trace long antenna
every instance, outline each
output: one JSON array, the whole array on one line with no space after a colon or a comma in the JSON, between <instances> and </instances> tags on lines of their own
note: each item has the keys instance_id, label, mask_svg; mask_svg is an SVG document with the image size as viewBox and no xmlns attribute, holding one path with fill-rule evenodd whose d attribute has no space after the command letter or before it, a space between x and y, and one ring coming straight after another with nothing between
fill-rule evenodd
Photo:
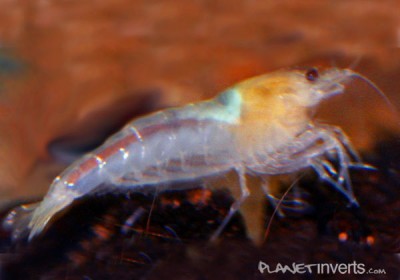
<instances>
[{"instance_id":1,"label":"long antenna","mask_svg":"<svg viewBox=\"0 0 400 280\"><path fill-rule=\"evenodd\" d=\"M264 239L263 242L265 243L268 237L272 223L272 222L284 199L292 188L299 182L301 178L305 176L303 173L302 175L297 178L284 193L277 203L269 221L264 235Z\"/></svg>"},{"instance_id":2,"label":"long antenna","mask_svg":"<svg viewBox=\"0 0 400 280\"><path fill-rule=\"evenodd\" d=\"M359 54L349 66L348 68L352 70L356 68L360 63L362 59L363 55L361 54Z\"/></svg>"},{"instance_id":3,"label":"long antenna","mask_svg":"<svg viewBox=\"0 0 400 280\"><path fill-rule=\"evenodd\" d=\"M358 78L366 83L373 89L382 97L389 107L392 112L396 115L399 116L399 112L390 100L385 94L376 84L366 77L356 72L352 71L352 76L356 78Z\"/></svg>"}]
</instances>

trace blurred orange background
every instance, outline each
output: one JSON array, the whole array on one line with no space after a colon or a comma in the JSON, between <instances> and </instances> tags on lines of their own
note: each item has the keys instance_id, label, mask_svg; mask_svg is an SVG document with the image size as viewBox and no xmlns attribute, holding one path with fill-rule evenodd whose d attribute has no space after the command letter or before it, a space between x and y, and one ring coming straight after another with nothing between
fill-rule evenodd
<instances>
[{"instance_id":1,"label":"blurred orange background","mask_svg":"<svg viewBox=\"0 0 400 280\"><path fill-rule=\"evenodd\" d=\"M61 1L49 0L27 1L0 0L0 204L18 198L38 196L46 192L53 177L66 166L65 155L78 154L99 144L104 138L130 118L161 108L197 101L213 96L226 87L244 78L283 67L300 66L333 66L346 67L359 60L356 70L372 80L381 87L397 108L400 108L400 2L363 0L339 1L238 1L177 0L173 1ZM321 118L345 128L358 148L367 148L386 131L399 130L400 122L383 101L371 88L360 82L355 82L349 88L349 94L334 98L321 107Z\"/></svg>"}]
</instances>

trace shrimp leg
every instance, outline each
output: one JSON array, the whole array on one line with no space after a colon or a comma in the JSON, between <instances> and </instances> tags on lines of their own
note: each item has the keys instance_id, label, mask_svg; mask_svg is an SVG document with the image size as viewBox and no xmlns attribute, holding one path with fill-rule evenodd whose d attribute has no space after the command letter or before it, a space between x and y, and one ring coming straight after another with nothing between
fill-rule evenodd
<instances>
[{"instance_id":1,"label":"shrimp leg","mask_svg":"<svg viewBox=\"0 0 400 280\"><path fill-rule=\"evenodd\" d=\"M322 138L325 142L325 148L327 151L331 150L335 151L339 161L340 165L340 170L338 174L338 182L341 186L343 183L347 183L348 190L351 191L350 179L349 177L348 168L350 163L350 159L348 154L346 151L345 147L342 143L337 137L336 132L332 129L324 129L320 131Z\"/></svg>"},{"instance_id":2,"label":"shrimp leg","mask_svg":"<svg viewBox=\"0 0 400 280\"><path fill-rule=\"evenodd\" d=\"M276 202L279 200L273 196L269 186L270 186L270 181L268 178L268 177L263 176L261 179L261 188L264 194L267 198L269 202L270 203L271 203L274 208L278 205L277 204ZM284 214L280 211L278 213L280 216Z\"/></svg>"},{"instance_id":3,"label":"shrimp leg","mask_svg":"<svg viewBox=\"0 0 400 280\"><path fill-rule=\"evenodd\" d=\"M230 209L228 213L216 231L212 235L210 240L212 241L216 241L218 237L224 229L229 222L233 216L241 207L241 206L246 199L250 194L250 192L247 186L245 168L241 166L241 167L236 168L236 172L237 172L239 178L240 190L240 196L238 197L235 196L239 196L233 192L234 198L235 200L231 206Z\"/></svg>"},{"instance_id":4,"label":"shrimp leg","mask_svg":"<svg viewBox=\"0 0 400 280\"><path fill-rule=\"evenodd\" d=\"M325 125L310 125L308 129L298 136L297 140L288 148L284 148L276 159L280 164L280 168L289 171L296 171L303 167L311 166L316 171L320 178L331 184L342 193L353 203L357 203L354 197L348 172L348 169L351 164L350 155L351 146L342 144L341 139L345 139L346 135L336 128ZM326 159L328 153L333 152L338 158L340 167L338 171ZM251 166L250 169L259 174L269 175L264 172L264 167L263 163L259 162L256 166ZM275 173L280 174L279 170Z\"/></svg>"},{"instance_id":5,"label":"shrimp leg","mask_svg":"<svg viewBox=\"0 0 400 280\"><path fill-rule=\"evenodd\" d=\"M335 133L336 137L349 153L351 157L356 161L354 162L349 162L349 166L347 167L352 167L371 170L376 170L376 168L368 164L362 162L361 157L354 147L353 146L349 138L348 137L341 128L336 126L322 125L323 126L334 133Z\"/></svg>"},{"instance_id":6,"label":"shrimp leg","mask_svg":"<svg viewBox=\"0 0 400 280\"><path fill-rule=\"evenodd\" d=\"M296 160L290 161L290 165L296 163L301 164L300 161L305 161L316 171L320 178L328 182L345 195L351 203L358 204L354 197L349 174L348 169L351 164L350 156L354 154L357 161L359 158L357 154L349 143L346 143L347 136L339 129L335 127L324 125L311 125L307 133L304 133L305 136L301 137L304 141L299 141L304 144L299 147L302 154L299 155L295 153L293 155ZM340 168L338 172L335 169L325 158L327 153L333 152L338 158ZM308 141L304 140L304 137L310 137ZM302 146L308 144L308 147ZM333 176L337 177L336 181ZM342 143L343 140L345 144Z\"/></svg>"},{"instance_id":7,"label":"shrimp leg","mask_svg":"<svg viewBox=\"0 0 400 280\"><path fill-rule=\"evenodd\" d=\"M261 179L261 188L264 194L271 206L275 209L278 207L279 199L274 196L269 188L270 184L268 177L263 176ZM284 217L284 214L281 208L277 209L277 211L278 217Z\"/></svg>"},{"instance_id":8,"label":"shrimp leg","mask_svg":"<svg viewBox=\"0 0 400 280\"><path fill-rule=\"evenodd\" d=\"M323 129L329 131L329 133L333 135L333 137L337 139L344 147L349 153L349 155L356 161L354 162L362 163L361 157L357 151L355 149L350 141L348 137L340 127L330 125L322 124L318 124L317 126L321 129Z\"/></svg>"},{"instance_id":9,"label":"shrimp leg","mask_svg":"<svg viewBox=\"0 0 400 280\"><path fill-rule=\"evenodd\" d=\"M316 134L322 142L319 147L310 150L308 155L310 164L317 173L320 178L330 183L347 197L350 202L358 205L353 193L348 169L350 165L350 159L349 154L345 147L340 140L336 130L332 127L325 126L323 127L315 127L315 132ZM336 174L332 165L320 156L332 151L334 151L339 161L340 169L337 175L336 181L332 176Z\"/></svg>"},{"instance_id":10,"label":"shrimp leg","mask_svg":"<svg viewBox=\"0 0 400 280\"><path fill-rule=\"evenodd\" d=\"M271 193L268 186L269 182L268 183L267 178L263 179L262 178L261 188L264 193L273 209L276 209L276 214L281 218L285 217L285 211L291 211L295 210L298 211L306 208L306 206L305 202L300 199L297 198L291 199L284 199L284 196L280 198L277 197ZM300 194L297 194L297 197L300 197ZM295 189L294 188L295 194L296 192L297 193ZM296 194L295 195L296 198Z\"/></svg>"},{"instance_id":11,"label":"shrimp leg","mask_svg":"<svg viewBox=\"0 0 400 280\"><path fill-rule=\"evenodd\" d=\"M314 141L312 145L302 153L298 160L308 159L309 163L321 178L322 179L330 183L340 191L353 203L357 203L354 198L348 169L351 163L350 156L354 156L357 161L360 159L348 141L346 144L347 137L339 128L325 125L310 126L309 131L315 136L310 138ZM328 161L324 159L324 155L332 151L338 157L340 168L338 172L335 169ZM337 175L337 180L335 180L331 177Z\"/></svg>"}]
</instances>

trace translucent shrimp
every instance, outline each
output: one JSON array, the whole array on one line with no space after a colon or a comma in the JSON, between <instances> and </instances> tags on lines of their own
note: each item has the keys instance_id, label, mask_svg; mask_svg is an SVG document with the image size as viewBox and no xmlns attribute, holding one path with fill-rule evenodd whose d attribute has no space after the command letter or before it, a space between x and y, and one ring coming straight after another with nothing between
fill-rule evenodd
<instances>
[{"instance_id":1,"label":"translucent shrimp","mask_svg":"<svg viewBox=\"0 0 400 280\"><path fill-rule=\"evenodd\" d=\"M54 215L63 210L77 199L102 191L150 192L162 185L170 189L175 185L170 183L200 179L234 170L238 175L239 187L232 187L232 193L235 199L228 214L212 237L217 238L226 225L248 197L257 201L265 199L263 194L251 195L246 183L246 173L264 177L262 189L267 196L269 192L266 178L270 176L295 172L309 168L313 168L321 178L329 182L353 204L358 204L352 192L348 170L350 165L360 160L347 137L339 127L318 124L312 120L312 111L322 100L344 92L345 85L352 77L361 76L349 69L331 68L320 73L314 68L304 70L283 70L245 80L226 90L212 99L178 108L167 109L132 121L111 137L101 146L74 163L61 174L55 178L43 200L35 206L23 206L12 211L4 221L5 226L13 229L13 238L17 238L25 233L29 234L29 240L41 233ZM252 228L257 228L250 221L254 213L243 210L253 239L261 238L262 234L251 232ZM328 160L334 154L340 163L336 169ZM113 189L105 189L110 185L114 185Z\"/></svg>"}]
</instances>

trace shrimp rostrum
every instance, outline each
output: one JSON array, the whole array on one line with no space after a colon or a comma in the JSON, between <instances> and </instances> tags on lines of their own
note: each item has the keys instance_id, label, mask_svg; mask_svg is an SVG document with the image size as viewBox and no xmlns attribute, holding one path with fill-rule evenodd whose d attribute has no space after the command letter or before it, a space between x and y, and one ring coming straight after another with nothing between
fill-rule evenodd
<instances>
[{"instance_id":1,"label":"shrimp rostrum","mask_svg":"<svg viewBox=\"0 0 400 280\"><path fill-rule=\"evenodd\" d=\"M337 94L343 93L347 82L360 75L348 69L330 68L320 73L314 68L305 70L282 70L248 79L229 88L212 99L176 108L167 109L132 121L111 137L102 145L77 161L55 178L43 200L35 206L23 206L12 211L4 221L4 225L13 229L13 238L17 238L25 233L29 234L29 240L41 233L54 215L60 212L79 198L101 191L149 192L161 185L168 185L167 189L173 188L175 182L189 181L234 171L238 174L238 183L230 210L212 237L214 239L219 235L231 218L240 208L242 204L251 194L246 183L246 175L250 174L266 178L273 175L287 174L310 168L314 169L320 178L327 181L347 198L350 204L358 204L352 191L348 170L349 166L361 162L345 134L337 127L319 124L312 119L312 110L323 100ZM333 155L338 160L338 165L331 164L329 160ZM268 196L268 185L263 185L262 189ZM113 185L112 189L103 189L108 185Z\"/></svg>"}]
</instances>

